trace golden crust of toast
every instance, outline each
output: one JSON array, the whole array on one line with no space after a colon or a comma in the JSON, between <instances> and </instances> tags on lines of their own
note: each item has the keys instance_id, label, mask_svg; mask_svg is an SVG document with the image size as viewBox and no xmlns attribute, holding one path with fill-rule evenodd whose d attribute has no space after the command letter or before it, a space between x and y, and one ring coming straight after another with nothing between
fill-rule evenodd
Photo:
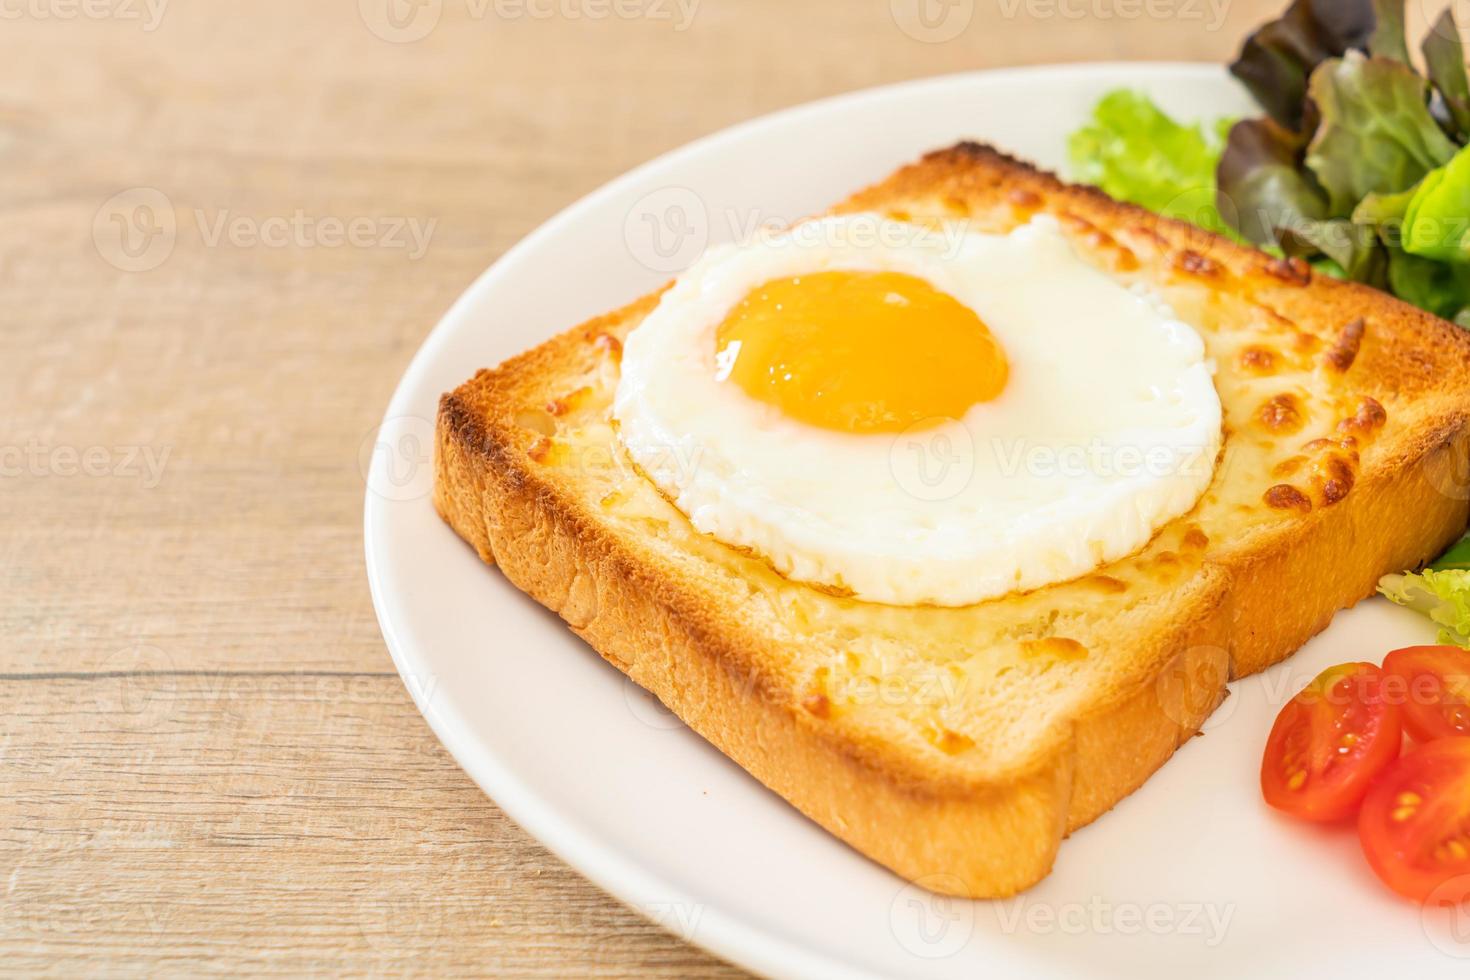
<instances>
[{"instance_id":1,"label":"golden crust of toast","mask_svg":"<svg viewBox=\"0 0 1470 980\"><path fill-rule=\"evenodd\" d=\"M622 457L608 417L622 339L658 301L657 293L580 326L473 379L442 399L437 427L435 505L446 521L514 584L559 614L606 659L661 699L687 724L822 826L873 859L933 890L978 897L1012 895L1048 873L1061 840L1141 785L1203 722L1225 696L1225 682L1286 658L1344 607L1371 593L1378 576L1428 560L1465 528L1470 490L1470 337L1453 326L1373 290L1316 276L1303 264L1281 260L1057 179L985 146L967 143L929 155L834 209L880 212L905 221L960 220L981 231L1005 231L1041 212L1052 214L1082 255L1125 283L1143 283L1164 297L1206 339L1225 413L1225 442L1212 485L1192 512L1167 526L1140 552L1080 579L959 609L878 607L781 579L763 562L699 535Z\"/></svg>"}]
</instances>

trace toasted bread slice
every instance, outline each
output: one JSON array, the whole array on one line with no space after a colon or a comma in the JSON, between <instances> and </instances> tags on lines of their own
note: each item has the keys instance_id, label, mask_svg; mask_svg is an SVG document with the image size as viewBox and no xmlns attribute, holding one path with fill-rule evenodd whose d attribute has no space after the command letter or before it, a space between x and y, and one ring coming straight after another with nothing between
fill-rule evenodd
<instances>
[{"instance_id":1,"label":"toasted bread slice","mask_svg":"<svg viewBox=\"0 0 1470 980\"><path fill-rule=\"evenodd\" d=\"M1225 682L1286 658L1342 608L1370 594L1379 575L1425 562L1466 527L1466 456L1470 407L1470 337L1456 328L1373 290L1343 283L1057 179L981 145L963 144L927 156L835 209L880 212L905 221L966 218L979 230L1006 231L1042 211L1053 214L1083 257L1126 283L1145 282L1200 331L1217 365L1226 439L1212 484L1193 511L1162 529L1143 550L1080 579L963 608L891 607L836 596L781 578L763 562L701 535L622 457L608 418L622 340L659 301L656 293L574 329L473 379L442 399L437 432L435 504L452 527L520 588L559 614L607 660L653 693L695 730L818 823L876 861L935 890L971 896L1005 896L1033 884L1049 871L1061 839L1131 793L1189 737L1225 696Z\"/></svg>"}]
</instances>

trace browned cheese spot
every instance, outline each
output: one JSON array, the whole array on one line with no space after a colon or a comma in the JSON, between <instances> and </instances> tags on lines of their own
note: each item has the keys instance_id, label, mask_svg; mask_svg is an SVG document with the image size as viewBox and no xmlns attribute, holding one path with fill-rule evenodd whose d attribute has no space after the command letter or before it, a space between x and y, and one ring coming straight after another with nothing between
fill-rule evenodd
<instances>
[{"instance_id":1,"label":"browned cheese spot","mask_svg":"<svg viewBox=\"0 0 1470 980\"><path fill-rule=\"evenodd\" d=\"M1308 452L1316 452L1326 449L1336 449L1351 453L1355 451L1358 444L1356 439L1350 435L1339 438L1318 438L1303 444L1301 448Z\"/></svg>"},{"instance_id":2,"label":"browned cheese spot","mask_svg":"<svg viewBox=\"0 0 1470 980\"><path fill-rule=\"evenodd\" d=\"M1346 372L1352 365L1359 352L1365 329L1365 322L1363 318L1358 318L1351 321L1343 327L1334 343L1323 355L1323 361L1329 367L1339 372Z\"/></svg>"},{"instance_id":3,"label":"browned cheese spot","mask_svg":"<svg viewBox=\"0 0 1470 980\"><path fill-rule=\"evenodd\" d=\"M1375 399L1365 395L1354 415L1340 422L1337 428L1340 432L1370 435L1383 426L1387 419L1386 409Z\"/></svg>"},{"instance_id":4,"label":"browned cheese spot","mask_svg":"<svg viewBox=\"0 0 1470 980\"><path fill-rule=\"evenodd\" d=\"M1257 420L1269 431L1279 434L1289 434L1300 430L1306 421L1299 401L1291 393L1281 393L1267 400L1257 412Z\"/></svg>"},{"instance_id":5,"label":"browned cheese spot","mask_svg":"<svg viewBox=\"0 0 1470 980\"><path fill-rule=\"evenodd\" d=\"M1192 250L1184 250L1175 257L1174 264L1180 270L1191 275L1203 278L1217 278L1221 272L1221 268L1219 264L1206 256Z\"/></svg>"},{"instance_id":6,"label":"browned cheese spot","mask_svg":"<svg viewBox=\"0 0 1470 980\"><path fill-rule=\"evenodd\" d=\"M1025 188L1014 188L1008 192L1007 197L1009 202L1019 208L1030 209L1038 208L1042 202L1040 196L1033 191Z\"/></svg>"},{"instance_id":7,"label":"browned cheese spot","mask_svg":"<svg viewBox=\"0 0 1470 980\"><path fill-rule=\"evenodd\" d=\"M1313 508L1310 499L1294 486L1287 484L1278 484L1268 489L1264 495L1265 504L1275 509L1288 509L1308 512Z\"/></svg>"},{"instance_id":8,"label":"browned cheese spot","mask_svg":"<svg viewBox=\"0 0 1470 980\"><path fill-rule=\"evenodd\" d=\"M1140 225L1129 227L1130 234L1147 240L1152 246L1162 249L1168 246L1167 240L1151 227Z\"/></svg>"},{"instance_id":9,"label":"browned cheese spot","mask_svg":"<svg viewBox=\"0 0 1470 980\"><path fill-rule=\"evenodd\" d=\"M1324 504L1330 506L1345 498L1355 483L1355 469L1350 460L1343 456L1335 453L1325 457L1316 464L1314 477L1314 481L1319 487Z\"/></svg>"},{"instance_id":10,"label":"browned cheese spot","mask_svg":"<svg viewBox=\"0 0 1470 980\"><path fill-rule=\"evenodd\" d=\"M1278 363L1278 356L1275 351L1270 348L1259 345L1252 345L1243 349L1238 356L1238 361L1242 370L1258 375L1270 375L1276 371Z\"/></svg>"},{"instance_id":11,"label":"browned cheese spot","mask_svg":"<svg viewBox=\"0 0 1470 980\"><path fill-rule=\"evenodd\" d=\"M1124 272L1135 271L1139 266L1139 260L1133 252L1105 230L1087 219L1071 212L1062 212L1057 216L1072 228L1086 243L1112 260L1117 271Z\"/></svg>"},{"instance_id":12,"label":"browned cheese spot","mask_svg":"<svg viewBox=\"0 0 1470 980\"><path fill-rule=\"evenodd\" d=\"M1310 284L1312 275L1310 266L1307 261L1299 257L1277 258L1266 265L1266 273L1284 282L1297 286L1305 287Z\"/></svg>"}]
</instances>

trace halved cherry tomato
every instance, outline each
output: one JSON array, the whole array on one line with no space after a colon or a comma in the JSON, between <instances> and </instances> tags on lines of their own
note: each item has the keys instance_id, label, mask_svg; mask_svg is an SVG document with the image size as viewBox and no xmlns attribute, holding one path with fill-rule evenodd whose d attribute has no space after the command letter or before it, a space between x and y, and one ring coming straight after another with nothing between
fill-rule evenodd
<instances>
[{"instance_id":1,"label":"halved cherry tomato","mask_svg":"<svg viewBox=\"0 0 1470 980\"><path fill-rule=\"evenodd\" d=\"M1419 742L1429 742L1441 737L1470 734L1470 651L1454 646L1414 646L1391 651L1384 661L1384 670L1393 677L1386 683L1393 700L1403 704L1403 725L1410 737Z\"/></svg>"},{"instance_id":2,"label":"halved cherry tomato","mask_svg":"<svg viewBox=\"0 0 1470 980\"><path fill-rule=\"evenodd\" d=\"M1375 782L1363 804L1359 820L1359 832L1364 854L1379 877L1393 890L1406 897L1421 901L1428 899L1451 904L1470 900L1470 738L1450 737L1424 744L1397 761Z\"/></svg>"},{"instance_id":3,"label":"halved cherry tomato","mask_svg":"<svg viewBox=\"0 0 1470 980\"><path fill-rule=\"evenodd\" d=\"M1347 663L1327 669L1291 700L1280 712L1268 739L1261 771L1262 791L1269 804L1292 815L1314 821L1337 821L1352 815L1368 790L1370 782L1398 756L1402 741L1400 707L1382 697L1383 672L1369 663Z\"/></svg>"}]
</instances>

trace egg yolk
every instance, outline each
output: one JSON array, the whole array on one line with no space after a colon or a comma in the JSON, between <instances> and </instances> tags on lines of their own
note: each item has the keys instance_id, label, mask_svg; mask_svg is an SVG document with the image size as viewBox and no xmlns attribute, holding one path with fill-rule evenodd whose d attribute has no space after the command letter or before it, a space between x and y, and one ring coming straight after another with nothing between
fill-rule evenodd
<instances>
[{"instance_id":1,"label":"egg yolk","mask_svg":"<svg viewBox=\"0 0 1470 980\"><path fill-rule=\"evenodd\" d=\"M804 423L849 433L896 433L918 425L961 417L973 405L996 398L1004 388L1010 371L1001 347L973 310L916 276L891 272L828 271L769 281L750 292L717 328L719 370L751 396Z\"/></svg>"}]
</instances>

